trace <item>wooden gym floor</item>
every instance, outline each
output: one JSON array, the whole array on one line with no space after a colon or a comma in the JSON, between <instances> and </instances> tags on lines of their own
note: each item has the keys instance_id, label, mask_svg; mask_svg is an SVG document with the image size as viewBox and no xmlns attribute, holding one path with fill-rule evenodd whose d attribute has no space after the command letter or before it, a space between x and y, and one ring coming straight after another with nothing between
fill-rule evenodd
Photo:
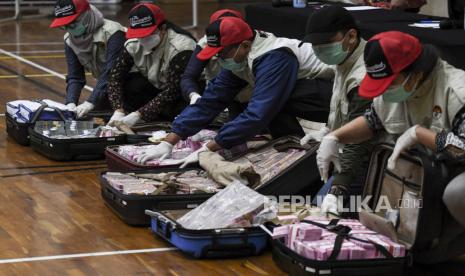
<instances>
[{"instance_id":1,"label":"wooden gym floor","mask_svg":"<svg viewBox=\"0 0 465 276\"><path fill-rule=\"evenodd\" d=\"M136 228L125 225L105 206L100 196L98 175L105 167L104 161L88 162L53 162L33 152L30 148L20 146L6 136L4 118L0 119L0 275L203 275L278 275L283 274L274 264L269 253L256 257L228 260L193 260L186 257L167 243L153 237L148 228ZM36 67L41 66L62 74L66 74L66 65L63 52L62 31L49 29L50 18L41 18L0 24L0 113L5 113L5 102L18 99L46 98L63 101L65 93L65 81ZM165 4L161 7L166 11L168 18L181 26L191 25L191 12L189 4ZM222 5L204 2L199 8L199 28L193 31L198 37L203 35L203 27L207 24L209 15L218 8L231 7L242 10L244 5ZM126 15L132 4L126 3L115 7L107 6L102 9L106 17L126 24ZM459 275L464 263L455 261L446 266L450 272ZM436 271L444 272L444 266L421 270L421 275ZM4 18L10 14L0 11L0 18ZM88 85L93 86L96 82L89 77ZM85 99L89 92L84 91L81 100ZM21 57L30 62L20 61Z\"/></svg>"}]
</instances>

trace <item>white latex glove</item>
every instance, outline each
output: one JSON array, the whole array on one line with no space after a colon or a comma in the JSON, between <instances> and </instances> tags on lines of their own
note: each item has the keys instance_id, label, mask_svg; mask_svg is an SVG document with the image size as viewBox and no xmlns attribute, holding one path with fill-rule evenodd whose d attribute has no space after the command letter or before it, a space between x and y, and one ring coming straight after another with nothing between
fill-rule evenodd
<instances>
[{"instance_id":1,"label":"white latex glove","mask_svg":"<svg viewBox=\"0 0 465 276\"><path fill-rule=\"evenodd\" d=\"M201 152L210 151L208 147L207 146L208 143L205 143L201 148L190 154L185 158L181 160L182 162L182 166L181 164L180 168L183 168L190 164L195 163L197 163L199 160L199 155Z\"/></svg>"},{"instance_id":2,"label":"white latex glove","mask_svg":"<svg viewBox=\"0 0 465 276\"><path fill-rule=\"evenodd\" d=\"M125 117L125 113L117 110L115 110L107 125L109 126L113 126L114 122L119 121Z\"/></svg>"},{"instance_id":3,"label":"white latex glove","mask_svg":"<svg viewBox=\"0 0 465 276\"><path fill-rule=\"evenodd\" d=\"M416 134L416 130L418 126L419 125L415 125L404 132L397 140L392 154L388 160L388 166L387 166L389 170L393 170L395 168L398 158L402 152L406 150L417 143L418 142Z\"/></svg>"},{"instance_id":4,"label":"white latex glove","mask_svg":"<svg viewBox=\"0 0 465 276\"><path fill-rule=\"evenodd\" d=\"M127 115L120 120L122 122L128 126L131 127L135 125L136 123L141 121L141 116L138 110Z\"/></svg>"},{"instance_id":5,"label":"white latex glove","mask_svg":"<svg viewBox=\"0 0 465 276\"><path fill-rule=\"evenodd\" d=\"M85 102L77 106L76 109L77 117L80 118L84 116L89 112L94 109L94 105L91 103L87 101L85 101Z\"/></svg>"},{"instance_id":6,"label":"white latex glove","mask_svg":"<svg viewBox=\"0 0 465 276\"><path fill-rule=\"evenodd\" d=\"M314 131L307 134L300 140L301 145L303 145L307 144L310 140L314 140L318 142L321 142L322 138L327 135L330 131L330 129L325 126L318 131Z\"/></svg>"},{"instance_id":7,"label":"white latex glove","mask_svg":"<svg viewBox=\"0 0 465 276\"><path fill-rule=\"evenodd\" d=\"M333 163L336 170L339 172L341 171L341 167L339 157L339 147L340 149L339 141L337 137L331 134L330 134L323 137L321 141L319 149L317 151L317 163L322 181L326 182L328 179L328 173L331 163Z\"/></svg>"},{"instance_id":8,"label":"white latex glove","mask_svg":"<svg viewBox=\"0 0 465 276\"><path fill-rule=\"evenodd\" d=\"M76 112L76 105L73 103L68 103L66 106L69 111Z\"/></svg>"},{"instance_id":9,"label":"white latex glove","mask_svg":"<svg viewBox=\"0 0 465 276\"><path fill-rule=\"evenodd\" d=\"M189 94L190 101L190 105L195 104L200 97L201 99L201 95L195 92L193 92Z\"/></svg>"},{"instance_id":10,"label":"white latex glove","mask_svg":"<svg viewBox=\"0 0 465 276\"><path fill-rule=\"evenodd\" d=\"M320 208L322 213L331 213L337 215L339 215L338 208L338 204L339 202L338 197L332 194L327 194L324 198Z\"/></svg>"},{"instance_id":11,"label":"white latex glove","mask_svg":"<svg viewBox=\"0 0 465 276\"><path fill-rule=\"evenodd\" d=\"M146 151L142 154L138 156L137 157L137 162L143 164L150 160L157 159L163 160L167 158L171 153L173 148L173 145L165 141L161 141L159 144Z\"/></svg>"}]
</instances>

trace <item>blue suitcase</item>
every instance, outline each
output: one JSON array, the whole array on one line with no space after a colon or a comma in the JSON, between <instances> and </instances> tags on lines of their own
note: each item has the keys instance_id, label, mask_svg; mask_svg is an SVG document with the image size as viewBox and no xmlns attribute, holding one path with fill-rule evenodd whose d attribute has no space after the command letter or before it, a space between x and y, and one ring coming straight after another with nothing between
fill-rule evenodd
<instances>
[{"instance_id":1,"label":"blue suitcase","mask_svg":"<svg viewBox=\"0 0 465 276\"><path fill-rule=\"evenodd\" d=\"M146 214L151 216L151 229L153 233L167 241L188 255L195 258L231 258L258 255L264 251L268 244L268 236L260 227L220 229L194 230L183 228L180 224L176 222L176 219L190 210L164 211L154 211L146 210Z\"/></svg>"}]
</instances>

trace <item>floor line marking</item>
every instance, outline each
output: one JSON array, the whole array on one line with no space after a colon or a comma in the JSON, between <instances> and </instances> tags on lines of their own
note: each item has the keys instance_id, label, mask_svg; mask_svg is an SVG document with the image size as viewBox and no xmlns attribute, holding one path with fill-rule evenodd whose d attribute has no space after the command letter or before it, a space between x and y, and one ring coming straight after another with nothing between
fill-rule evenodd
<instances>
[{"instance_id":1,"label":"floor line marking","mask_svg":"<svg viewBox=\"0 0 465 276\"><path fill-rule=\"evenodd\" d=\"M8 51L4 50L0 48L0 53L8 56L13 57L22 62L34 67L38 69L46 72L64 80L66 80L66 76L50 69L31 61L24 58L20 56L13 54ZM93 88L87 85L83 88L89 91L93 91Z\"/></svg>"},{"instance_id":2,"label":"floor line marking","mask_svg":"<svg viewBox=\"0 0 465 276\"><path fill-rule=\"evenodd\" d=\"M65 55L33 55L29 56L22 56L23 58L34 59L52 59L61 58L65 58ZM7 56L0 56L0 60L3 60L16 59L15 57Z\"/></svg>"},{"instance_id":3,"label":"floor line marking","mask_svg":"<svg viewBox=\"0 0 465 276\"><path fill-rule=\"evenodd\" d=\"M123 255L131 254L148 253L160 252L173 251L178 249L174 247L169 247L167 248L153 248L149 249L127 250L101 252L81 253L77 254L55 255L48 256L32 257L21 258L5 259L0 259L0 264L28 262L45 261L65 259L79 258L100 256Z\"/></svg>"},{"instance_id":4,"label":"floor line marking","mask_svg":"<svg viewBox=\"0 0 465 276\"><path fill-rule=\"evenodd\" d=\"M29 78L40 78L51 77L55 77L55 75L51 74L27 74L23 76ZM0 75L0 79L6 79L19 78L22 76L16 75ZM86 76L91 76L91 73L85 73ZM65 76L67 75L65 74L64 74Z\"/></svg>"},{"instance_id":5,"label":"floor line marking","mask_svg":"<svg viewBox=\"0 0 465 276\"><path fill-rule=\"evenodd\" d=\"M20 50L18 51L11 51L11 53L18 54L25 54L25 53L29 54L36 53L63 53L66 51L62 50Z\"/></svg>"},{"instance_id":6,"label":"floor line marking","mask_svg":"<svg viewBox=\"0 0 465 276\"><path fill-rule=\"evenodd\" d=\"M7 43L0 43L0 45L6 45L4 46L11 45L15 46L18 45L64 45L64 42L62 41L60 42L31 42Z\"/></svg>"}]
</instances>

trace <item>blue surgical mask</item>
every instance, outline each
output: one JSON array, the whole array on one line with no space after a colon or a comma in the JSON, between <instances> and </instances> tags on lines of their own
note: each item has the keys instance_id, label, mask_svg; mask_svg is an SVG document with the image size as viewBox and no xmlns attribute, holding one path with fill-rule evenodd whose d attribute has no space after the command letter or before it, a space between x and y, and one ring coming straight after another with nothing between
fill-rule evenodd
<instances>
[{"instance_id":1,"label":"blue surgical mask","mask_svg":"<svg viewBox=\"0 0 465 276\"><path fill-rule=\"evenodd\" d=\"M349 51L344 51L342 45L342 41L338 42L336 42L328 44L320 45L312 45L313 50L317 58L322 62L329 65L338 65L342 63L347 57L349 53Z\"/></svg>"},{"instance_id":2,"label":"blue surgical mask","mask_svg":"<svg viewBox=\"0 0 465 276\"><path fill-rule=\"evenodd\" d=\"M80 22L75 22L64 27L66 31L70 33L72 36L77 37L81 36L85 33L86 29L86 27Z\"/></svg>"},{"instance_id":3,"label":"blue surgical mask","mask_svg":"<svg viewBox=\"0 0 465 276\"><path fill-rule=\"evenodd\" d=\"M225 59L219 58L218 61L219 65L223 68L227 70L234 71L241 71L246 67L247 63L247 59L244 59L244 61L237 63L234 59L237 54L240 47L239 45L233 57L231 58Z\"/></svg>"},{"instance_id":4,"label":"blue surgical mask","mask_svg":"<svg viewBox=\"0 0 465 276\"><path fill-rule=\"evenodd\" d=\"M410 77L410 74L404 81L402 84L397 86L388 88L382 95L384 101L389 102L395 103L399 103L405 101L413 95L416 89L416 87L411 91L406 91L404 87Z\"/></svg>"}]
</instances>

